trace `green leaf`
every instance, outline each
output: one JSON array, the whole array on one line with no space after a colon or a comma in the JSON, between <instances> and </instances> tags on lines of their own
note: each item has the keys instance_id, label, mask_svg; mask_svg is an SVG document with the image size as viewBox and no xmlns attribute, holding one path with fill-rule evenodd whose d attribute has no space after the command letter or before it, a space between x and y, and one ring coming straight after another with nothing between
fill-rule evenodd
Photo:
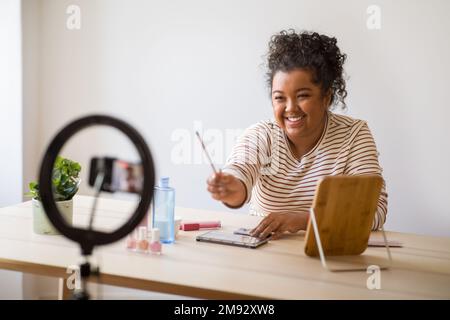
<instances>
[{"instance_id":1,"label":"green leaf","mask_svg":"<svg viewBox=\"0 0 450 320\"><path fill-rule=\"evenodd\" d=\"M55 201L61 201L68 200L72 199L78 190L79 178L79 173L81 170L81 166L80 164L69 159L66 159L60 156L58 156L55 161L52 173L52 182ZM39 185L35 182L30 182L29 185L30 192L25 195L30 196L39 200L40 200L39 189Z\"/></svg>"},{"instance_id":2,"label":"green leaf","mask_svg":"<svg viewBox=\"0 0 450 320\"><path fill-rule=\"evenodd\" d=\"M33 182L35 181L29 183L29 187L30 191L36 191L34 190L38 189L38 185L37 182Z\"/></svg>"}]
</instances>

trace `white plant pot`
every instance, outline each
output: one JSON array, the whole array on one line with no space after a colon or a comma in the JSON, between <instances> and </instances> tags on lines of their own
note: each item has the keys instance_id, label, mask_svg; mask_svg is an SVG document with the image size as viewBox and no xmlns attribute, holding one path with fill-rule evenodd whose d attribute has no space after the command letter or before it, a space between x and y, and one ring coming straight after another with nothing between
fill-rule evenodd
<instances>
[{"instance_id":1,"label":"white plant pot","mask_svg":"<svg viewBox=\"0 0 450 320\"><path fill-rule=\"evenodd\" d=\"M38 234L53 235L59 235L60 233L54 228L52 224L49 220L40 201L32 198L33 222L33 231ZM65 201L60 201L56 202L57 207L62 215L71 226L73 223L73 199Z\"/></svg>"}]
</instances>

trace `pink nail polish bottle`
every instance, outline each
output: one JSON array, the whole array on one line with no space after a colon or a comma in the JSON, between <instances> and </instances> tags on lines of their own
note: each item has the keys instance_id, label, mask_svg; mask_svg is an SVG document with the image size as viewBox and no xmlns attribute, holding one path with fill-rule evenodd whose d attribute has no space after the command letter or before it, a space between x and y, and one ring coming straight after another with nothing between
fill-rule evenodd
<instances>
[{"instance_id":1,"label":"pink nail polish bottle","mask_svg":"<svg viewBox=\"0 0 450 320\"><path fill-rule=\"evenodd\" d=\"M138 235L137 247L139 252L142 253L148 253L149 243L147 239L147 227L141 226L138 230Z\"/></svg>"},{"instance_id":2,"label":"pink nail polish bottle","mask_svg":"<svg viewBox=\"0 0 450 320\"><path fill-rule=\"evenodd\" d=\"M161 254L162 248L162 246L160 240L160 232L158 228L153 228L151 234L152 238L151 239L150 246L150 250L152 254Z\"/></svg>"},{"instance_id":3,"label":"pink nail polish bottle","mask_svg":"<svg viewBox=\"0 0 450 320\"><path fill-rule=\"evenodd\" d=\"M136 237L136 230L133 230L127 237L126 243L126 247L127 249L132 251L136 251L137 246Z\"/></svg>"}]
</instances>

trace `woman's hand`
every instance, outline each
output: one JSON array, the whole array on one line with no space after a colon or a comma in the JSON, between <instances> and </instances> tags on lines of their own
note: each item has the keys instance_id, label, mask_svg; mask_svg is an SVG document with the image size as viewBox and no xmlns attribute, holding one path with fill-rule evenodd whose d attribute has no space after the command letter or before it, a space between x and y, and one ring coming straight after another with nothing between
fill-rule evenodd
<instances>
[{"instance_id":1,"label":"woman's hand","mask_svg":"<svg viewBox=\"0 0 450 320\"><path fill-rule=\"evenodd\" d=\"M272 234L271 239L277 239L285 232L295 233L301 230L306 230L307 225L309 217L309 212L305 212L295 213L290 212L282 213L271 213L267 216L259 223L257 227L250 232L251 236L258 237L263 239Z\"/></svg>"},{"instance_id":2,"label":"woman's hand","mask_svg":"<svg viewBox=\"0 0 450 320\"><path fill-rule=\"evenodd\" d=\"M223 172L219 172L213 175L207 179L207 189L211 194L214 199L221 201L227 205L231 207L238 207L243 204L246 198L246 188L243 182L232 175Z\"/></svg>"}]
</instances>

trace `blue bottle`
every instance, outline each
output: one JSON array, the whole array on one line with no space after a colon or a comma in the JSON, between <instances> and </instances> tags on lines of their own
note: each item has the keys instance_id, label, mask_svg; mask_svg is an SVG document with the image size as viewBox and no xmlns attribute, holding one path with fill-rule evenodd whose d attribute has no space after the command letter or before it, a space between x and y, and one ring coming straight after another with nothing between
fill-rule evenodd
<instances>
[{"instance_id":1,"label":"blue bottle","mask_svg":"<svg viewBox=\"0 0 450 320\"><path fill-rule=\"evenodd\" d=\"M153 228L158 228L160 231L160 238L162 243L173 243L175 238L174 221L175 192L174 188L169 187L169 177L162 177L160 180L159 185L155 187L154 191L153 206L152 218L153 224Z\"/></svg>"}]
</instances>

